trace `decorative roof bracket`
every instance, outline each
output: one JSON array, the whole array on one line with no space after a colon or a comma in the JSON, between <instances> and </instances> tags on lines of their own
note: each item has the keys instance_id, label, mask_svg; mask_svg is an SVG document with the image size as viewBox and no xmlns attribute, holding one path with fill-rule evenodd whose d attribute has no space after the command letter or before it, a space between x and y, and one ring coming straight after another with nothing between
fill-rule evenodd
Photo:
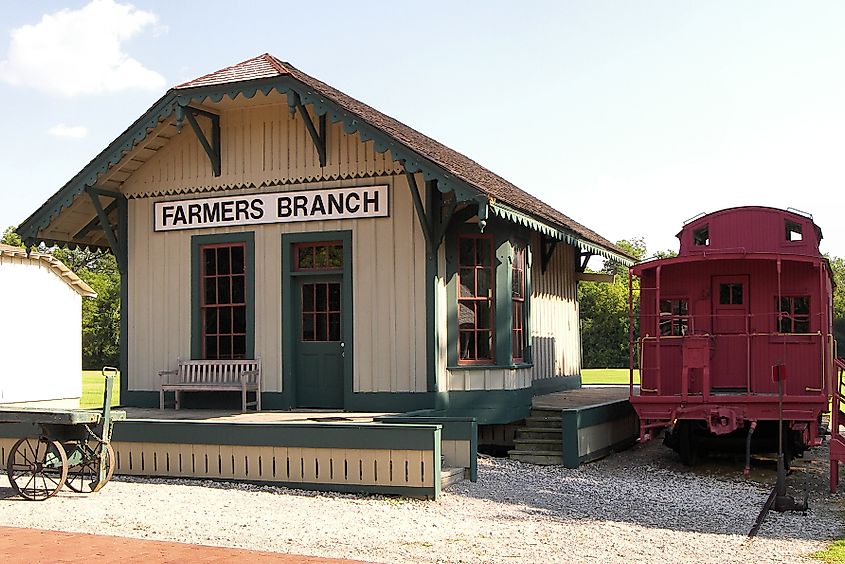
<instances>
[{"instance_id":1,"label":"decorative roof bracket","mask_svg":"<svg viewBox=\"0 0 845 564\"><path fill-rule=\"evenodd\" d=\"M99 224L99 216L95 216L92 220L76 233L73 235L72 240L78 240L86 235ZM108 216L112 213L113 210L117 208L119 201L120 200L116 199L104 209L105 215Z\"/></svg>"},{"instance_id":2,"label":"decorative roof bracket","mask_svg":"<svg viewBox=\"0 0 845 564\"><path fill-rule=\"evenodd\" d=\"M478 216L479 220L478 223L480 232L483 233L487 223L489 215L490 200L486 197L482 196L478 196L476 199L478 206Z\"/></svg>"},{"instance_id":3,"label":"decorative roof bracket","mask_svg":"<svg viewBox=\"0 0 845 564\"><path fill-rule=\"evenodd\" d=\"M118 239L115 228L108 219L108 215L100 202L100 196L115 198L113 204L121 205L125 201L125 197L120 193L86 186L85 190L88 194L96 211L100 225L104 232L113 253L117 261L121 273L126 274L127 260L125 251L125 247L120 245Z\"/></svg>"},{"instance_id":4,"label":"decorative roof bracket","mask_svg":"<svg viewBox=\"0 0 845 564\"><path fill-rule=\"evenodd\" d=\"M325 167L327 162L327 122L325 113L318 115L318 126L315 125L310 115L304 106L298 93L291 90L288 93L288 104L292 115L298 110L312 139L318 154L321 167ZM319 132L316 128L319 127Z\"/></svg>"},{"instance_id":5,"label":"decorative roof bracket","mask_svg":"<svg viewBox=\"0 0 845 564\"><path fill-rule=\"evenodd\" d=\"M213 176L217 177L221 175L221 155L220 132L220 115L190 106L177 105L175 110L176 116L176 124L177 130L181 132L184 117L188 122L208 156L212 166ZM211 140L210 143L197 121L197 116L201 116L209 119L212 127L211 132Z\"/></svg>"},{"instance_id":6,"label":"decorative roof bracket","mask_svg":"<svg viewBox=\"0 0 845 564\"><path fill-rule=\"evenodd\" d=\"M551 238L543 234L541 237L541 271L545 274L553 254L559 241L556 239Z\"/></svg>"},{"instance_id":7,"label":"decorative roof bracket","mask_svg":"<svg viewBox=\"0 0 845 564\"><path fill-rule=\"evenodd\" d=\"M426 244L427 256L431 257L436 251L433 239L431 222L426 215L424 207L414 173L405 170L405 173L414 204L418 219L419 220Z\"/></svg>"},{"instance_id":8,"label":"decorative roof bracket","mask_svg":"<svg viewBox=\"0 0 845 564\"><path fill-rule=\"evenodd\" d=\"M588 251L580 252L576 247L575 251L578 264L576 268L578 273L584 273L586 269L587 264L594 253Z\"/></svg>"}]
</instances>

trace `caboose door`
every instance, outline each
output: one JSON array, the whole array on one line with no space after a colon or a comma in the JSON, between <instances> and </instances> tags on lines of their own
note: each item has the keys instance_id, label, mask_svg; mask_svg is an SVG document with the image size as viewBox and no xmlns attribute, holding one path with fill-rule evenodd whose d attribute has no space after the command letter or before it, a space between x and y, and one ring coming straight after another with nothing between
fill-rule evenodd
<instances>
[{"instance_id":1,"label":"caboose door","mask_svg":"<svg viewBox=\"0 0 845 564\"><path fill-rule=\"evenodd\" d=\"M746 274L735 276L714 276L712 282L712 333L714 338L711 377L711 392L716 393L746 393L748 389L749 361L749 278Z\"/></svg>"}]
</instances>

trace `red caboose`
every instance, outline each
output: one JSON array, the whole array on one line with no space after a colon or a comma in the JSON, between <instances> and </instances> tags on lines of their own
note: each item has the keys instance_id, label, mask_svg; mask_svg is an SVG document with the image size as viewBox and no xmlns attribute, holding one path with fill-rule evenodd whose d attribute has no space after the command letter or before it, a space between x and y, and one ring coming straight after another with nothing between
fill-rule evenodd
<instances>
[{"instance_id":1,"label":"red caboose","mask_svg":"<svg viewBox=\"0 0 845 564\"><path fill-rule=\"evenodd\" d=\"M681 246L677 257L641 262L630 269L631 278L640 277L639 339L635 340L632 328L630 345L632 372L636 357L639 361L641 379L640 394L630 396L641 422L641 440L648 440L653 430L668 427L666 443L678 451L684 464L693 464L700 447L716 436L729 436L750 450L754 433L756 451L777 451L779 400L776 372L785 375L783 394L784 446L788 457L820 443L819 424L830 400L835 345L832 336L832 274L827 260L818 252L822 231L807 214L764 207L738 207L699 216L687 222L677 236ZM632 326L634 297L631 291Z\"/></svg>"}]
</instances>

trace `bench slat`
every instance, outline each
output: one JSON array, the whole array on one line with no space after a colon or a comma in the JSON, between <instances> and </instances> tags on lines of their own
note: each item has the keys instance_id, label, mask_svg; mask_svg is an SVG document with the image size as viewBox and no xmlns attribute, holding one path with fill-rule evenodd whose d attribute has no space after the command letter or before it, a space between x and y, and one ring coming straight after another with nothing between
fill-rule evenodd
<instances>
[{"instance_id":1,"label":"bench slat","mask_svg":"<svg viewBox=\"0 0 845 564\"><path fill-rule=\"evenodd\" d=\"M184 391L219 391L232 390L251 391L255 393L256 398L254 402L247 402L244 395L242 408L246 411L247 405L255 405L257 411L261 410L261 364L260 359L219 360L189 360L177 359L177 369L173 371L163 371L159 373L161 380L161 408L164 409L164 391L177 391L177 409L179 392Z\"/></svg>"}]
</instances>

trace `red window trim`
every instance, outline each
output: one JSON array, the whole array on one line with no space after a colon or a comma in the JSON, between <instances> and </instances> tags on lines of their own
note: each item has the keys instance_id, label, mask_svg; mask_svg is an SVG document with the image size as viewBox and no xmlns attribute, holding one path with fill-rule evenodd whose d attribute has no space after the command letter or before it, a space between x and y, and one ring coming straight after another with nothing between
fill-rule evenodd
<instances>
[{"instance_id":1,"label":"red window trim","mask_svg":"<svg viewBox=\"0 0 845 564\"><path fill-rule=\"evenodd\" d=\"M200 245L199 249L200 257L200 313L201 335L201 354L203 359L208 359L206 345L208 337L216 337L218 344L218 354L211 360L222 359L246 358L246 349L242 355L236 355L233 350L228 357L221 357L219 353L220 337L229 337L232 341L232 349L234 349L234 337L243 337L245 343L247 338L246 327L244 332L234 332L234 308L242 307L244 311L244 319L246 319L246 290L247 246L245 242L232 242ZM244 286L244 301L221 304L206 304L206 282L211 279L217 280L224 277L229 278L230 298L232 291L232 280L236 277L242 277ZM210 249L226 248L230 250L229 274L210 274L206 274L205 252ZM241 248L243 252L243 273L233 274L231 266L231 252L232 248ZM206 325L206 318L207 312L212 309L218 310L218 332L209 334ZM221 332L219 325L219 311L223 309L230 309L230 332Z\"/></svg>"},{"instance_id":2,"label":"red window trim","mask_svg":"<svg viewBox=\"0 0 845 564\"><path fill-rule=\"evenodd\" d=\"M458 321L458 349L457 359L458 365L464 366L471 365L490 365L495 364L496 350L495 314L496 292L496 281L495 256L492 236L483 234L459 234L457 242L458 247L457 264L457 302L459 307L461 302L488 302L490 317L489 329L478 329L462 330ZM488 268L490 272L490 298L482 297L461 297L460 293L461 283L461 269L465 267L460 261L460 246L463 239L479 239L487 241L489 249L490 265L486 267L479 267L476 263L466 268L473 268L476 273L479 268ZM461 359L461 333L474 333L476 356L478 352L478 336L479 332L490 333L490 357L467 359ZM477 288L477 273L475 278L473 287Z\"/></svg>"},{"instance_id":3,"label":"red window trim","mask_svg":"<svg viewBox=\"0 0 845 564\"><path fill-rule=\"evenodd\" d=\"M306 249L316 249L316 247L326 247L335 246L340 248L343 253L343 241L339 240L333 240L331 241L322 241L295 243L293 246L293 270L300 272L337 272L343 270L343 265L339 266L317 267L303 268L299 266L299 255L301 250Z\"/></svg>"}]
</instances>

